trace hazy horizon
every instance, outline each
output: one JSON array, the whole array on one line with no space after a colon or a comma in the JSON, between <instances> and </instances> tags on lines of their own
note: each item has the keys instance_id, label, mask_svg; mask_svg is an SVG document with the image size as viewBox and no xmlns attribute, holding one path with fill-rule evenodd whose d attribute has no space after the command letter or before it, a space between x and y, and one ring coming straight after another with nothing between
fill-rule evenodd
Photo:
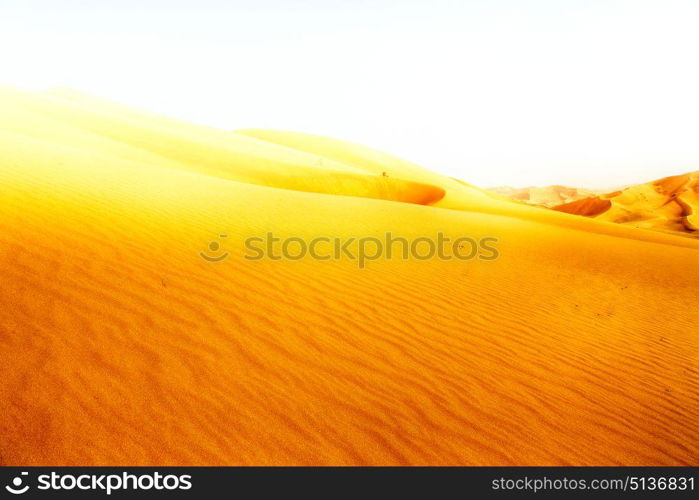
<instances>
[{"instance_id":1,"label":"hazy horizon","mask_svg":"<svg viewBox=\"0 0 699 500\"><path fill-rule=\"evenodd\" d=\"M64 86L166 115L223 129L274 128L326 135L364 144L482 187L505 185L516 187L557 184L602 189L627 185L699 169L699 94L699 69L691 62L699 42L699 3L691 1L529 2L525 6L513 1L419 2L264 1L260 2L185 1L159 2L29 1L0 1L0 43L9 48L0 67L1 83L39 90Z\"/></svg>"}]
</instances>

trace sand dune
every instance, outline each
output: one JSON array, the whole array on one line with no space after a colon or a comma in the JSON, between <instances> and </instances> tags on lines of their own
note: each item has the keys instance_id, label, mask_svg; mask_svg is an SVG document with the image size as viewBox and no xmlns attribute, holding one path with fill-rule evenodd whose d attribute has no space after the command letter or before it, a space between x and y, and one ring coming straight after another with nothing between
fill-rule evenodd
<instances>
[{"instance_id":1,"label":"sand dune","mask_svg":"<svg viewBox=\"0 0 699 500\"><path fill-rule=\"evenodd\" d=\"M699 171L686 174L673 176L644 184L632 186L620 191L559 205L553 208L558 211L597 218L601 220L630 225L634 227L677 233L688 236L699 237L699 227L696 214L699 207Z\"/></svg>"},{"instance_id":2,"label":"sand dune","mask_svg":"<svg viewBox=\"0 0 699 500\"><path fill-rule=\"evenodd\" d=\"M226 132L156 116L69 91L38 94L2 88L0 127L0 381L0 463L4 465L465 464L512 465L562 464L599 465L699 464L699 309L699 241L517 204L365 147L331 139L277 131ZM492 261L377 260L361 271L353 260L245 261L243 239L270 231L283 236L378 237L388 231L405 237L432 236L439 230L451 236L497 236L500 259ZM230 257L213 265L199 256L222 233L221 247ZM696 209L696 190L674 196ZM684 182L669 182L661 189L678 194ZM687 224L697 225L685 207Z\"/></svg>"},{"instance_id":3,"label":"sand dune","mask_svg":"<svg viewBox=\"0 0 699 500\"><path fill-rule=\"evenodd\" d=\"M533 186L522 188L515 188L507 186L499 186L487 188L487 191L518 201L540 206L544 206L549 208L566 203L572 203L584 199L590 198L603 193L597 191L585 189L556 185L540 187Z\"/></svg>"}]
</instances>

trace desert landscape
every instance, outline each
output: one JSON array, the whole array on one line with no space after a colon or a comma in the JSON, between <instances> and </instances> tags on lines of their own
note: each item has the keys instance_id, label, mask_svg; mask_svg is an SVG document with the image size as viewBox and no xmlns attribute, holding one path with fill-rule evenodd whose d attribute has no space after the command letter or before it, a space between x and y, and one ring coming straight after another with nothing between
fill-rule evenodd
<instances>
[{"instance_id":1,"label":"desert landscape","mask_svg":"<svg viewBox=\"0 0 699 500\"><path fill-rule=\"evenodd\" d=\"M605 192L559 186L516 188L501 186L487 189L488 191L516 201L548 208L567 213L590 217L640 228L662 231L677 235L699 238L699 223L697 219L697 212L699 189L699 171L663 178L650 182L626 187L609 192Z\"/></svg>"},{"instance_id":2,"label":"desert landscape","mask_svg":"<svg viewBox=\"0 0 699 500\"><path fill-rule=\"evenodd\" d=\"M647 183L628 187L622 190L569 202L553 207L555 210L592 217L603 220L630 225L634 227L656 230L691 237L699 237L699 222L696 217L699 206L699 172L690 172L657 180Z\"/></svg>"},{"instance_id":3,"label":"desert landscape","mask_svg":"<svg viewBox=\"0 0 699 500\"><path fill-rule=\"evenodd\" d=\"M508 186L498 186L486 188L487 191L518 201L537 206L552 208L568 203L574 202L580 200L594 197L604 193L593 190L577 188L567 186L554 185L540 187L536 186L532 186L521 188L516 188Z\"/></svg>"},{"instance_id":4,"label":"desert landscape","mask_svg":"<svg viewBox=\"0 0 699 500\"><path fill-rule=\"evenodd\" d=\"M699 263L697 174L687 174L609 194L594 193L546 208L514 201L378 151L345 141L300 133L255 129L232 132L167 118L66 89L42 92L0 88L0 353L0 465L699 465ZM388 231L407 237L446 235L498 238L499 259L491 261L378 259L362 270L349 260L245 260L244 239L267 232L304 238L380 236ZM230 255L216 264L201 258L201 251Z\"/></svg>"}]
</instances>

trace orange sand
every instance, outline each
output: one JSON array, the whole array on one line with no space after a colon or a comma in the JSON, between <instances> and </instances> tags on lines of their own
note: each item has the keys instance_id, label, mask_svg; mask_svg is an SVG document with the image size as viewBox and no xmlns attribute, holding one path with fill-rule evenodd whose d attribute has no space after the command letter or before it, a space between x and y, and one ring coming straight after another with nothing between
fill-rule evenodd
<instances>
[{"instance_id":1,"label":"orange sand","mask_svg":"<svg viewBox=\"0 0 699 500\"><path fill-rule=\"evenodd\" d=\"M135 111L68 91L40 95L5 88L0 91L0 306L0 463L4 465L375 464L604 465L699 464L699 241L508 202L469 185L357 145L300 134L266 131L225 132ZM242 239L267 232L298 236L435 235L499 237L499 261L378 261L359 271L355 261L245 261ZM223 233L222 248L231 255L221 263L208 263L198 255Z\"/></svg>"}]
</instances>

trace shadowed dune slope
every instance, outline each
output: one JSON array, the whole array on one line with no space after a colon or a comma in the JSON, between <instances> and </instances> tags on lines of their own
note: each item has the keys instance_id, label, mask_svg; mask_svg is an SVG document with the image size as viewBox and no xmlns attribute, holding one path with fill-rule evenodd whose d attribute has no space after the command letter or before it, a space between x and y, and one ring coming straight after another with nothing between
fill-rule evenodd
<instances>
[{"instance_id":1,"label":"shadowed dune slope","mask_svg":"<svg viewBox=\"0 0 699 500\"><path fill-rule=\"evenodd\" d=\"M1 89L0 156L0 457L1 465L478 464L699 465L699 309L699 241L513 204L415 166L340 142L318 142L305 135L232 134L150 115L78 95L48 96ZM395 236L497 237L499 260L375 260L361 271L354 260L245 260L244 238L274 232L278 237L382 237L388 230ZM213 264L200 257L212 240L220 241L223 260ZM406 184L382 184L386 177Z\"/></svg>"},{"instance_id":2,"label":"shadowed dune slope","mask_svg":"<svg viewBox=\"0 0 699 500\"><path fill-rule=\"evenodd\" d=\"M595 196L596 197L585 198L553 207L554 210L572 214L590 217L595 217L605 212L611 208L612 202L607 199Z\"/></svg>"}]
</instances>

